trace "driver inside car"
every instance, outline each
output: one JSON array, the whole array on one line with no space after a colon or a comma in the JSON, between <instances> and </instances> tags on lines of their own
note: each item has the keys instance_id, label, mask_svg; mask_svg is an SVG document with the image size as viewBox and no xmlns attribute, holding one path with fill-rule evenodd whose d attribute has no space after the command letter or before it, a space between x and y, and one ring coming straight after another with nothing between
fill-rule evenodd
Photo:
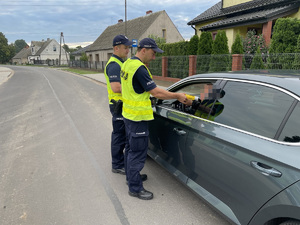
<instances>
[{"instance_id":1,"label":"driver inside car","mask_svg":"<svg viewBox=\"0 0 300 225\"><path fill-rule=\"evenodd\" d=\"M214 121L215 117L221 114L224 108L224 106L218 99L222 98L225 95L225 91L222 90L211 83L206 83L208 84L204 84L204 88L201 90L199 99L193 100L187 100L186 105L191 106L189 113L190 113L196 116Z\"/></svg>"}]
</instances>

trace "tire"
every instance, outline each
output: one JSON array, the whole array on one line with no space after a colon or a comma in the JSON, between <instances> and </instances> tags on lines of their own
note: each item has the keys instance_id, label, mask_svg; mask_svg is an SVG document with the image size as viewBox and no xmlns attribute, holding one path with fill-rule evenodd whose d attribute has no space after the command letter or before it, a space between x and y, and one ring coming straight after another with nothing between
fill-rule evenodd
<instances>
[{"instance_id":1,"label":"tire","mask_svg":"<svg viewBox=\"0 0 300 225\"><path fill-rule=\"evenodd\" d=\"M286 221L280 224L281 225L300 225L300 221L294 220L289 220L287 221Z\"/></svg>"}]
</instances>

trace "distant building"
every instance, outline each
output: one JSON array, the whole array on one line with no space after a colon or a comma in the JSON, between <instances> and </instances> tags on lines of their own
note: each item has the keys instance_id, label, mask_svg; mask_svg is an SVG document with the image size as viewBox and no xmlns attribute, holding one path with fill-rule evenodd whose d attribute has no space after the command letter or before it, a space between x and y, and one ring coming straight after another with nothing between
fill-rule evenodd
<instances>
[{"instance_id":1,"label":"distant building","mask_svg":"<svg viewBox=\"0 0 300 225\"><path fill-rule=\"evenodd\" d=\"M12 63L15 64L20 64L20 65L24 64L28 64L28 57L31 53L31 51L29 47L30 46L28 46L24 48L19 52L12 58Z\"/></svg>"},{"instance_id":2,"label":"distant building","mask_svg":"<svg viewBox=\"0 0 300 225\"><path fill-rule=\"evenodd\" d=\"M147 11L145 16L140 17L130 20L125 23L123 20L119 20L117 24L107 27L103 32L89 48L86 52L87 55L91 64L105 61L108 61L113 52L113 48L112 44L113 38L117 35L121 34L125 34L125 25L126 23L127 37L131 40L135 39L138 43L142 39L152 35L165 39L167 43L172 43L184 40L182 36L172 21L164 10L154 13L151 10ZM132 54L130 52L129 56Z\"/></svg>"},{"instance_id":3,"label":"distant building","mask_svg":"<svg viewBox=\"0 0 300 225\"><path fill-rule=\"evenodd\" d=\"M89 45L85 47L71 53L71 56L72 54L75 58L75 60L80 60L80 58L82 55L83 53L84 55L91 45Z\"/></svg>"},{"instance_id":4,"label":"distant building","mask_svg":"<svg viewBox=\"0 0 300 225\"><path fill-rule=\"evenodd\" d=\"M269 44L271 39L273 27L277 19L287 17L300 18L300 0L222 0L207 10L196 17L187 24L190 25L195 29L199 37L202 31L207 31L211 32L214 39L219 29L220 30L225 30L228 38L228 44L230 49L238 32L244 37L249 30L255 30L257 34L263 34L267 44Z\"/></svg>"},{"instance_id":5,"label":"distant building","mask_svg":"<svg viewBox=\"0 0 300 225\"><path fill-rule=\"evenodd\" d=\"M69 53L68 53L61 47L60 49L60 44L54 39L49 39L48 37L47 41L41 40L43 41L31 41L30 49L31 53L28 57L28 62L31 64L49 64L50 61L56 65L67 65L70 59ZM59 61L60 57L61 59L60 64Z\"/></svg>"}]
</instances>

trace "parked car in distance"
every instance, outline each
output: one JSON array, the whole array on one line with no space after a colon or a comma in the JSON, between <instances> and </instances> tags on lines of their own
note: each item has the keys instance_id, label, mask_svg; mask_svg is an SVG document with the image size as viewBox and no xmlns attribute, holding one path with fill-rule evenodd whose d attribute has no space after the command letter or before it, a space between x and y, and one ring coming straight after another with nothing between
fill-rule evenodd
<instances>
[{"instance_id":1,"label":"parked car in distance","mask_svg":"<svg viewBox=\"0 0 300 225\"><path fill-rule=\"evenodd\" d=\"M171 173L219 212L223 214L234 224L249 225L291 224L300 225L300 83L299 76L278 76L267 74L212 73L190 76L170 86L168 90L172 92L182 92L192 96L200 97L204 90L206 85L213 85L212 94L206 96L206 101L202 98L196 109L193 105L184 105L176 100L161 100L157 99L154 108L154 120L149 123L149 148L148 155ZM201 111L200 104L209 108L208 112Z\"/></svg>"}]
</instances>

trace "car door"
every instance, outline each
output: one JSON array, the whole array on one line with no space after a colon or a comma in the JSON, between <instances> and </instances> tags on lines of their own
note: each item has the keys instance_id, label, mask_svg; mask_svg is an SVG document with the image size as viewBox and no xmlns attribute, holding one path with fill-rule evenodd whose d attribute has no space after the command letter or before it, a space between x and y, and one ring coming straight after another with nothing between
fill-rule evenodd
<instances>
[{"instance_id":1,"label":"car door","mask_svg":"<svg viewBox=\"0 0 300 225\"><path fill-rule=\"evenodd\" d=\"M288 155L292 147L281 143L274 140L278 130L281 126L291 108L295 103L295 99L277 88L247 81L243 82L229 80L224 87L225 95L220 101L224 106L223 112L215 118L214 122L201 119L193 121L194 126L199 132L190 132L185 146L189 146L195 160L194 178L189 179L187 183L191 187L195 183L203 189L197 192L237 224L247 224L255 214L265 203L282 190L292 184L299 179L299 171L286 164L292 155Z\"/></svg>"},{"instance_id":2,"label":"car door","mask_svg":"<svg viewBox=\"0 0 300 225\"><path fill-rule=\"evenodd\" d=\"M193 121L195 117L188 113L188 107L178 102L177 100L172 99L170 100L160 100L159 104L156 107L154 115L154 121L149 123L149 154L176 176L186 184L188 177L195 177L194 167L195 169L195 158L190 150L190 146L185 145L187 138L190 132L197 132L197 129L193 127ZM204 84L209 81L201 82L192 83L178 90L180 92L186 93L195 96L195 95L199 96ZM214 83L215 81L210 81Z\"/></svg>"},{"instance_id":3,"label":"car door","mask_svg":"<svg viewBox=\"0 0 300 225\"><path fill-rule=\"evenodd\" d=\"M165 163L164 167L169 167L169 170L181 180L185 183L187 179L188 174L186 170L185 171L184 161L186 157L191 157L188 152L185 151L185 146L187 137L189 133L189 127L191 122L188 116L178 110L173 108L169 103L171 101L164 101L160 107L157 107L157 111L154 115L154 121L149 123L149 147L153 153L157 154L162 160L161 163ZM175 172L178 170L183 172L184 176L181 174Z\"/></svg>"}]
</instances>

